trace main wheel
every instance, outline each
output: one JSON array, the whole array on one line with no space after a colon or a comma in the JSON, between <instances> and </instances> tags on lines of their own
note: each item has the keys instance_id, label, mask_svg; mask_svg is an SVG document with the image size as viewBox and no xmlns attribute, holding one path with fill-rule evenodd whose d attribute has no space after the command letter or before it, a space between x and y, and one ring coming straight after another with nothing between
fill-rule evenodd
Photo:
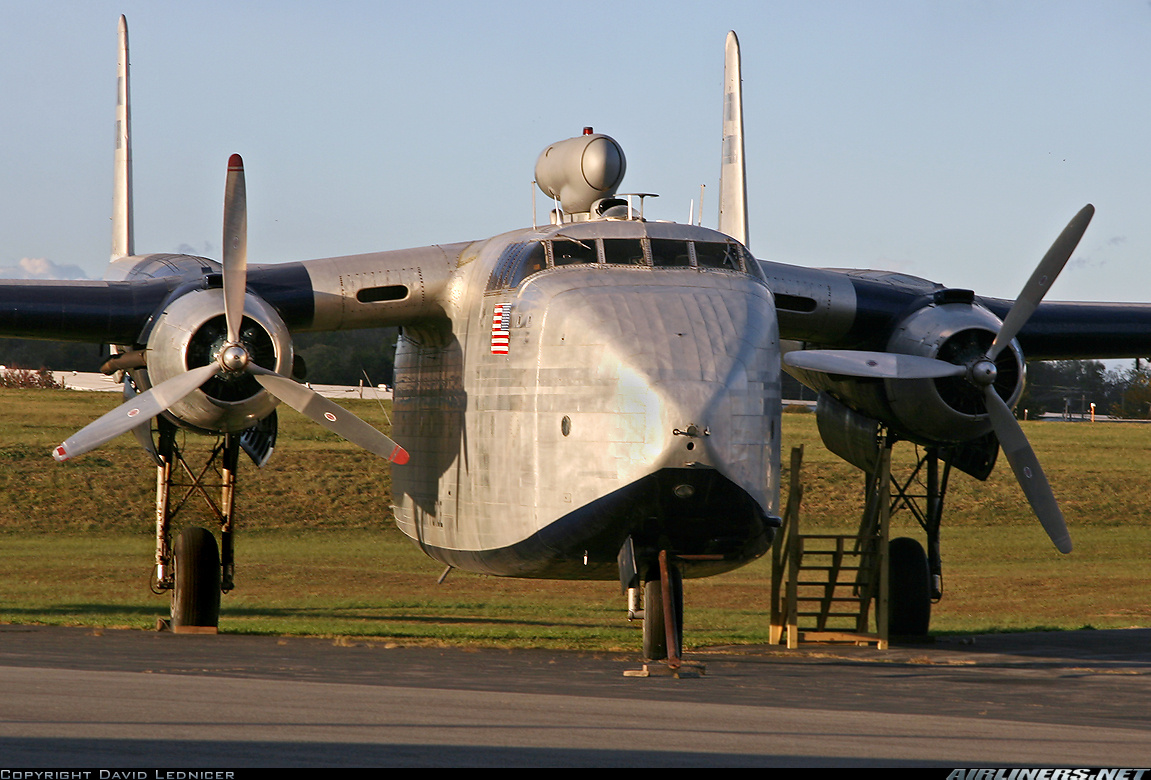
<instances>
[{"instance_id":1,"label":"main wheel","mask_svg":"<svg viewBox=\"0 0 1151 780\"><path fill-rule=\"evenodd\" d=\"M645 583L644 592L643 648L645 658L658 661L669 658L662 586L662 582L658 577ZM678 658L682 654L683 618L683 600L682 575L676 566L670 566L669 571L669 580L671 588L671 601L675 615L675 639L674 656Z\"/></svg>"},{"instance_id":2,"label":"main wheel","mask_svg":"<svg viewBox=\"0 0 1151 780\"><path fill-rule=\"evenodd\" d=\"M171 600L171 623L173 630L183 627L218 627L220 607L221 569L219 553L215 537L204 528L194 527L182 530L173 545L173 571L174 587Z\"/></svg>"},{"instance_id":3,"label":"main wheel","mask_svg":"<svg viewBox=\"0 0 1151 780\"><path fill-rule=\"evenodd\" d=\"M917 540L905 537L890 540L888 549L889 561L889 634L900 636L927 636L929 627L931 608L930 571L927 557L922 546Z\"/></svg>"}]
</instances>

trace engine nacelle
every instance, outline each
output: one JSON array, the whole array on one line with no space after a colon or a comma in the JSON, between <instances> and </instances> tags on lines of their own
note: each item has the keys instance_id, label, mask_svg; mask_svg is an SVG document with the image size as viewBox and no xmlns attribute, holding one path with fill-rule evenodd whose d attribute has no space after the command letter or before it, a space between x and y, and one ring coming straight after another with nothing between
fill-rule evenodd
<instances>
[{"instance_id":1,"label":"engine nacelle","mask_svg":"<svg viewBox=\"0 0 1151 780\"><path fill-rule=\"evenodd\" d=\"M963 376L938 379L866 379L824 374L813 371L790 369L801 376L801 381L818 390L827 392L852 409L886 424L903 437L926 445L969 442L987 435L992 428L985 406L982 390ZM973 302L930 303L913 312L900 322L888 340L885 351L933 358L960 365L969 365L987 352L1002 324L993 313ZM1025 377L1025 364L1019 344L1014 340L997 356L995 390L1012 408L1022 393Z\"/></svg>"},{"instance_id":2,"label":"engine nacelle","mask_svg":"<svg viewBox=\"0 0 1151 780\"><path fill-rule=\"evenodd\" d=\"M817 427L823 442L827 449L849 463L866 472L873 472L877 466L880 452L880 426L879 422L846 406L835 399L828 392L821 392L818 397L816 408Z\"/></svg>"},{"instance_id":3,"label":"engine nacelle","mask_svg":"<svg viewBox=\"0 0 1151 780\"><path fill-rule=\"evenodd\" d=\"M155 319L147 339L147 368L134 374L141 391L187 371L214 362L227 339L222 288L207 287L192 290L170 301ZM180 426L207 433L238 432L249 428L274 410L278 401L266 392L251 374L245 372L235 376L219 375L169 408L165 415ZM250 292L245 298L240 337L253 363L284 375L290 375L293 362L293 352L289 329L272 307Z\"/></svg>"},{"instance_id":4,"label":"engine nacelle","mask_svg":"<svg viewBox=\"0 0 1151 780\"><path fill-rule=\"evenodd\" d=\"M626 161L621 147L615 140L605 134L589 134L551 144L540 154L535 169L536 183L545 194L560 201L565 212L574 213L590 212L594 201L614 195L622 181L626 168Z\"/></svg>"}]
</instances>

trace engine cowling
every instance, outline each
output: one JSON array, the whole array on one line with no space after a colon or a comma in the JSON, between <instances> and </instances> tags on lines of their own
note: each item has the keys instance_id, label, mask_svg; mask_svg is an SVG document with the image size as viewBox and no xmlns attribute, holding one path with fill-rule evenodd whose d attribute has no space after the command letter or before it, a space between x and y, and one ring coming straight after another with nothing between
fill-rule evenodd
<instances>
[{"instance_id":1,"label":"engine cowling","mask_svg":"<svg viewBox=\"0 0 1151 780\"><path fill-rule=\"evenodd\" d=\"M141 391L191 370L216 361L228 338L222 291L218 286L192 290L170 301L156 318L147 339L147 367L133 375ZM269 415L279 403L248 372L232 375L222 373L168 408L164 415L180 426L207 433L243 431ZM290 375L293 362L293 348L288 328L272 307L249 292L245 297L240 339L255 364L284 375Z\"/></svg>"},{"instance_id":2,"label":"engine cowling","mask_svg":"<svg viewBox=\"0 0 1151 780\"><path fill-rule=\"evenodd\" d=\"M131 430L144 440L150 420L161 414L178 425L209 434L242 432L271 417L278 402L284 402L314 422L373 453L401 465L410 458L402 446L367 423L289 376L294 359L288 328L273 308L247 289L247 231L245 175L242 158L236 153L229 158L224 201L223 262L219 263L185 255L130 257L114 264L113 273L130 275L154 271L156 276L176 276L184 281L149 319L133 348L106 361L106 369L131 371L137 392L117 407L81 429L52 450L53 458L61 463L91 451ZM262 466L274 435L274 426L266 425L256 432L254 446L243 445ZM151 442L141 442L151 451Z\"/></svg>"},{"instance_id":3,"label":"engine cowling","mask_svg":"<svg viewBox=\"0 0 1151 780\"><path fill-rule=\"evenodd\" d=\"M852 409L886 424L903 437L926 445L967 442L987 435L993 429L981 390L964 376L935 379L876 379L844 376L800 369L788 369L800 374L801 381L816 389L827 392ZM1002 325L1001 319L974 302L945 302L925 305L904 318L893 331L885 347L886 352L932 358L959 365L969 365L986 353ZM995 358L995 392L1010 406L1014 406L1023 391L1025 376L1025 363L1019 344L1015 340Z\"/></svg>"}]
</instances>

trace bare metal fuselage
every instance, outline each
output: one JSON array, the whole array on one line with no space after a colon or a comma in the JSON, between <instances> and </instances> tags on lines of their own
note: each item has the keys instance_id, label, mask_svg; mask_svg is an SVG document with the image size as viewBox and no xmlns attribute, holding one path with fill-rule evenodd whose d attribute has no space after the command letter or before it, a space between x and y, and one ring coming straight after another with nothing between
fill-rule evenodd
<instances>
[{"instance_id":1,"label":"bare metal fuselage","mask_svg":"<svg viewBox=\"0 0 1151 780\"><path fill-rule=\"evenodd\" d=\"M618 577L616 556L629 534L635 543L707 558L688 567L688 574L709 574L744 564L766 550L778 504L779 442L779 337L772 297L751 256L741 268L705 267L705 249L723 243L743 251L726 237L704 228L630 220L579 223L509 234L467 248L439 297L447 317L405 327L396 353L394 436L412 453L410 464L393 470L396 524L434 558L455 566L499 575L609 579ZM582 263L559 257L570 247L593 253ZM616 246L644 251L631 258L612 256Z\"/></svg>"}]
</instances>

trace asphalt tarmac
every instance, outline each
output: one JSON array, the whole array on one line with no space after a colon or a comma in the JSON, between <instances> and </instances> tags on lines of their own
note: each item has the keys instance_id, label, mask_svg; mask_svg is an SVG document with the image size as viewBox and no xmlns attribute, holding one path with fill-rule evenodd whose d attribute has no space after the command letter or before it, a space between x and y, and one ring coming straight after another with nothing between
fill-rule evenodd
<instances>
[{"instance_id":1,"label":"asphalt tarmac","mask_svg":"<svg viewBox=\"0 0 1151 780\"><path fill-rule=\"evenodd\" d=\"M637 657L603 654L403 647L374 642L230 635L194 636L141 631L0 625L0 769L90 767L194 769L270 766L991 766L1002 765L1147 767L1151 762L1151 629L981 636L890 649L809 647L798 651L769 647L712 648L687 654L705 670L698 678L624 676L642 666Z\"/></svg>"}]
</instances>

